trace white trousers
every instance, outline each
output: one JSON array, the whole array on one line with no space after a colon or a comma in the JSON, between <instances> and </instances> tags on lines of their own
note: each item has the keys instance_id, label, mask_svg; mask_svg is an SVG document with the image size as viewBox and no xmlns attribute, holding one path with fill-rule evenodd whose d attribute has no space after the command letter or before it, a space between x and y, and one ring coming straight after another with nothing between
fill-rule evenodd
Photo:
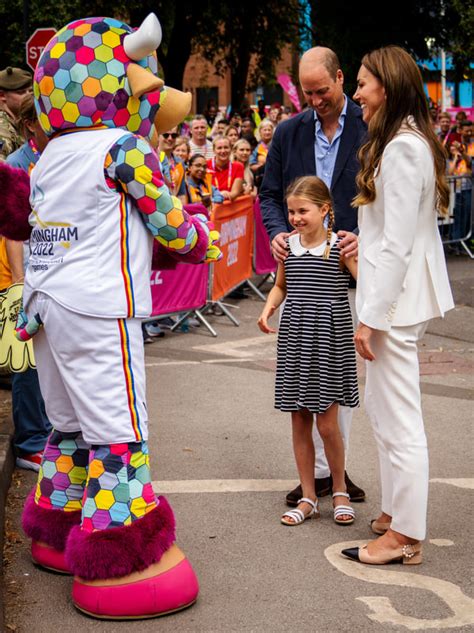
<instances>
[{"instance_id":1,"label":"white trousers","mask_svg":"<svg viewBox=\"0 0 474 633\"><path fill-rule=\"evenodd\" d=\"M429 469L427 444L422 417L417 342L423 335L427 326L426 322L408 327L394 327L388 332L376 331L372 337L372 347L376 360L366 363L365 406L371 421L379 454L382 497L381 510L392 517L391 529L413 539L422 540L426 537L426 523Z\"/></svg>"},{"instance_id":2,"label":"white trousers","mask_svg":"<svg viewBox=\"0 0 474 633\"><path fill-rule=\"evenodd\" d=\"M34 348L40 386L48 416L54 428L63 432L82 432L84 439L88 444L97 445L138 442L148 439L148 420L145 399L146 388L143 339L140 319L97 318L85 316L68 310L43 293L36 293L27 306L28 318L38 313L44 325L34 337Z\"/></svg>"}]
</instances>

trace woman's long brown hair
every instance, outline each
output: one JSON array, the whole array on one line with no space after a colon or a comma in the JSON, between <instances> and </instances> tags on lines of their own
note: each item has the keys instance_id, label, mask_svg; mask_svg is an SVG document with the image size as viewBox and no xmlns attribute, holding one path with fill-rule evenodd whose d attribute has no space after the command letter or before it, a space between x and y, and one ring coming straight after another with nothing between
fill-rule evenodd
<instances>
[{"instance_id":1,"label":"woman's long brown hair","mask_svg":"<svg viewBox=\"0 0 474 633\"><path fill-rule=\"evenodd\" d=\"M369 140L360 149L358 155L361 167L356 179L359 191L353 202L355 207L373 202L376 196L374 177L376 171L380 164L385 147L395 136L403 124L410 126L406 121L407 117L413 116L416 127L412 127L412 131L423 137L429 145L433 155L436 179L438 213L445 214L449 205L449 188L446 181L445 152L432 127L427 99L424 92L421 74L414 60L404 49L396 46L388 46L373 51L363 57L361 64L380 81L385 91L386 98L371 119L369 125Z\"/></svg>"}]
</instances>

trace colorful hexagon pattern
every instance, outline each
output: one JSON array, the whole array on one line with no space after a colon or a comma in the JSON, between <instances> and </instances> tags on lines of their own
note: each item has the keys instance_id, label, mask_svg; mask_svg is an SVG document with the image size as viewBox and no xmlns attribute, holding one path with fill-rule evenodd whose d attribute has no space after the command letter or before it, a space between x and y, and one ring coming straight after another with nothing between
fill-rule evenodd
<instances>
[{"instance_id":1,"label":"colorful hexagon pattern","mask_svg":"<svg viewBox=\"0 0 474 633\"><path fill-rule=\"evenodd\" d=\"M126 75L127 65L133 62L126 55L123 45L123 38L133 30L127 25L113 18L87 18L72 22L57 33L45 48L35 71L34 92L39 120L46 134L50 135L61 130L80 127L89 127L100 124L113 128L122 127L143 136L150 136L153 130L153 121L159 106L160 96L158 92L146 94L139 98L132 97ZM156 55L152 54L136 62L156 75L157 69Z\"/></svg>"},{"instance_id":2,"label":"colorful hexagon pattern","mask_svg":"<svg viewBox=\"0 0 474 633\"><path fill-rule=\"evenodd\" d=\"M83 441L81 433L74 433L62 434L57 431L53 431L44 450L43 458L35 494L35 502L43 508L53 508L67 511L78 510L82 509L82 499L87 479L89 452L89 446Z\"/></svg>"},{"instance_id":3,"label":"colorful hexagon pattern","mask_svg":"<svg viewBox=\"0 0 474 633\"><path fill-rule=\"evenodd\" d=\"M161 179L159 162L156 155L146 142L135 136L129 135L120 140L111 148L109 156L106 162L110 177L119 180L124 191L132 197L139 210L146 216L145 221L147 227L156 239L165 246L178 252L186 253L193 248L197 241L197 232L188 215L183 211L181 203L178 198L169 195L167 187Z\"/></svg>"},{"instance_id":4,"label":"colorful hexagon pattern","mask_svg":"<svg viewBox=\"0 0 474 633\"><path fill-rule=\"evenodd\" d=\"M88 531L100 530L127 525L142 517L156 507L156 499L152 488L150 474L148 448L145 442L95 447L91 452L89 466L89 473L84 500L82 519L82 528Z\"/></svg>"}]
</instances>

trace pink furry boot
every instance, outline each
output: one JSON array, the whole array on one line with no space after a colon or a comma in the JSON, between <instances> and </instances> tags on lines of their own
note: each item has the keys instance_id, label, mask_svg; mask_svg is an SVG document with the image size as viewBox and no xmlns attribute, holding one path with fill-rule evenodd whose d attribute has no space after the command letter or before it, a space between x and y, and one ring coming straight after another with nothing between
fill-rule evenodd
<instances>
[{"instance_id":1,"label":"pink furry boot","mask_svg":"<svg viewBox=\"0 0 474 633\"><path fill-rule=\"evenodd\" d=\"M31 553L35 563L47 569L57 572L67 574L71 573L65 559L64 553L67 539L72 528L79 525L81 520L81 511L79 510L65 512L59 509L45 509L35 503L35 489L29 495L26 501L22 517L22 524L25 534L32 539Z\"/></svg>"},{"instance_id":2,"label":"pink furry boot","mask_svg":"<svg viewBox=\"0 0 474 633\"><path fill-rule=\"evenodd\" d=\"M155 617L183 609L195 602L199 589L197 578L189 562L175 543L175 524L172 510L164 497L159 497L157 507L129 525L90 532L77 526L71 530L66 547L66 561L75 576L72 595L75 606L80 610L95 617L105 619L138 619Z\"/></svg>"}]
</instances>

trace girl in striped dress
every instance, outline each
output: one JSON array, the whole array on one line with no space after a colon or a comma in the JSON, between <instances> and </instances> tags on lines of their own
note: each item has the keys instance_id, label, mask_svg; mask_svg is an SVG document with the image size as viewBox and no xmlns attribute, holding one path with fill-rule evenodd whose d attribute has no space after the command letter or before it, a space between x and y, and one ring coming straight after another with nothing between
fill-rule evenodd
<instances>
[{"instance_id":1,"label":"girl in striped dress","mask_svg":"<svg viewBox=\"0 0 474 633\"><path fill-rule=\"evenodd\" d=\"M314 482L314 464L315 458L312 429L314 415L321 436L333 479L334 521L345 526L354 522L354 511L349 504L344 477L344 447L337 421L337 405L357 407L359 403L352 318L348 297L348 286L351 274L356 278L357 264L354 258L342 258L338 246L339 239L333 231L334 214L330 192L322 180L314 176L306 176L296 180L287 190L287 201L289 220L295 231L288 239L288 255L283 264L279 264L276 281L257 324L264 333L277 332L268 325L268 319L284 301L278 335L275 407L282 411L291 412L294 451L303 493L297 508L285 513L281 519L283 524L292 526L301 524L308 518L319 515Z\"/></svg>"}]
</instances>

